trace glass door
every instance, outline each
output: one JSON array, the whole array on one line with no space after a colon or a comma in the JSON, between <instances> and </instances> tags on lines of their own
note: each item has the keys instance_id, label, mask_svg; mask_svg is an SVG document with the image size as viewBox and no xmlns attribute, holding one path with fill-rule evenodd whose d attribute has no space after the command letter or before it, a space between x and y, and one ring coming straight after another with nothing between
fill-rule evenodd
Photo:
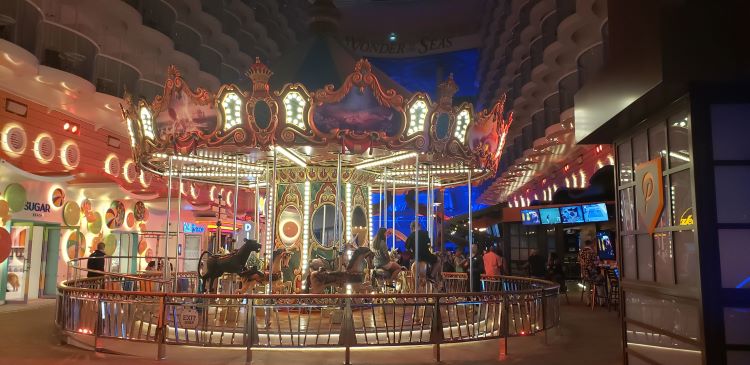
<instances>
[{"instance_id":1,"label":"glass door","mask_svg":"<svg viewBox=\"0 0 750 365\"><path fill-rule=\"evenodd\" d=\"M45 242L43 281L42 297L54 297L57 293L57 284L66 278L65 261L60 258L60 236L61 232L60 227L50 226L44 230Z\"/></svg>"},{"instance_id":2,"label":"glass door","mask_svg":"<svg viewBox=\"0 0 750 365\"><path fill-rule=\"evenodd\" d=\"M30 255L30 242L32 225L28 224L13 223L10 230L11 238L11 253L8 259L7 290L6 295L6 301L11 302L25 302L27 299L26 291L27 287L28 259Z\"/></svg>"}]
</instances>

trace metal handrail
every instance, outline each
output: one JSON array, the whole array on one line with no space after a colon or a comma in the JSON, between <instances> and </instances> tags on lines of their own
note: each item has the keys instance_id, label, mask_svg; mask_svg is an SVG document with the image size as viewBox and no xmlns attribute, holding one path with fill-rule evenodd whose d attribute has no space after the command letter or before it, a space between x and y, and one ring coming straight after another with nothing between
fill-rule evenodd
<instances>
[{"instance_id":1,"label":"metal handrail","mask_svg":"<svg viewBox=\"0 0 750 365\"><path fill-rule=\"evenodd\" d=\"M485 279L504 281L512 288L525 287L520 290L507 290L487 292L436 293L318 294L204 294L171 292L166 285L164 291L114 290L104 285L119 280L141 281L148 280L149 273L132 275L107 273L101 277L67 280L59 284L56 322L64 337L94 336L95 350L103 349L102 338L158 344L157 358L164 358L167 344L180 345L219 347L244 347L250 362L253 349L260 347L341 347L346 349L346 363L349 363L349 348L354 347L384 345L432 345L438 362L441 343L456 343L492 339L499 339L502 353L507 353L507 337L542 334L559 323L558 285L544 280L514 277L494 277ZM196 273L176 273L177 277L196 278ZM193 318L195 322L185 322L182 314Z\"/></svg>"}]
</instances>

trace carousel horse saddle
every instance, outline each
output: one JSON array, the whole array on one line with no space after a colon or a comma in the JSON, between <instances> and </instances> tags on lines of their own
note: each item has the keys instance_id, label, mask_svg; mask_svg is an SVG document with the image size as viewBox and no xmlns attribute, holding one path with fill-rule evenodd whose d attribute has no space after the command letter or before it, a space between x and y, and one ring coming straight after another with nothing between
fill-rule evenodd
<instances>
[{"instance_id":1,"label":"carousel horse saddle","mask_svg":"<svg viewBox=\"0 0 750 365\"><path fill-rule=\"evenodd\" d=\"M390 278L391 274L390 272L381 268L377 268L379 269L375 269L373 275L377 278L383 279Z\"/></svg>"}]
</instances>

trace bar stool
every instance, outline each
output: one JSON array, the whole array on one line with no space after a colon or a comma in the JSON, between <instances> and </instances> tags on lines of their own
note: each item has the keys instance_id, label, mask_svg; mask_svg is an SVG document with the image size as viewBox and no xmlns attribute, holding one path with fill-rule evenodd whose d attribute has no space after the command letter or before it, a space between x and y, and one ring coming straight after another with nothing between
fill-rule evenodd
<instances>
[{"instance_id":1,"label":"bar stool","mask_svg":"<svg viewBox=\"0 0 750 365\"><path fill-rule=\"evenodd\" d=\"M606 268L605 270L608 288L607 293L607 306L609 311L614 304L618 312L618 317L620 312L620 297L619 276L616 268Z\"/></svg>"}]
</instances>

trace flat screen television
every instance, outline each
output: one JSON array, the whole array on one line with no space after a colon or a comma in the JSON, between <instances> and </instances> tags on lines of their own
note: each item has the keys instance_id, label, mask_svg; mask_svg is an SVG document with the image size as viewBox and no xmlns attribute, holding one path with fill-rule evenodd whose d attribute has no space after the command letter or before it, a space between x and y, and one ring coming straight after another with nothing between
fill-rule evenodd
<instances>
[{"instance_id":1,"label":"flat screen television","mask_svg":"<svg viewBox=\"0 0 750 365\"><path fill-rule=\"evenodd\" d=\"M585 222L605 222L609 220L606 204L604 203L598 203L596 204L591 204L583 205L583 214Z\"/></svg>"},{"instance_id":2,"label":"flat screen television","mask_svg":"<svg viewBox=\"0 0 750 365\"><path fill-rule=\"evenodd\" d=\"M616 257L615 252L615 248L614 233L611 231L598 231L596 235L597 239L598 251L598 255L600 259L605 260L615 260Z\"/></svg>"},{"instance_id":3,"label":"flat screen television","mask_svg":"<svg viewBox=\"0 0 750 365\"><path fill-rule=\"evenodd\" d=\"M561 220L563 224L579 223L583 223L584 221L583 215L582 211L581 206L575 205L577 206L568 206L560 207Z\"/></svg>"},{"instance_id":4,"label":"flat screen television","mask_svg":"<svg viewBox=\"0 0 750 365\"><path fill-rule=\"evenodd\" d=\"M557 224L561 223L560 209L556 208L539 208L540 215L540 219L542 224Z\"/></svg>"},{"instance_id":5,"label":"flat screen television","mask_svg":"<svg viewBox=\"0 0 750 365\"><path fill-rule=\"evenodd\" d=\"M521 210L521 212L522 224L527 225L536 225L540 224L540 220L539 211L536 209L528 209L524 210Z\"/></svg>"}]
</instances>

